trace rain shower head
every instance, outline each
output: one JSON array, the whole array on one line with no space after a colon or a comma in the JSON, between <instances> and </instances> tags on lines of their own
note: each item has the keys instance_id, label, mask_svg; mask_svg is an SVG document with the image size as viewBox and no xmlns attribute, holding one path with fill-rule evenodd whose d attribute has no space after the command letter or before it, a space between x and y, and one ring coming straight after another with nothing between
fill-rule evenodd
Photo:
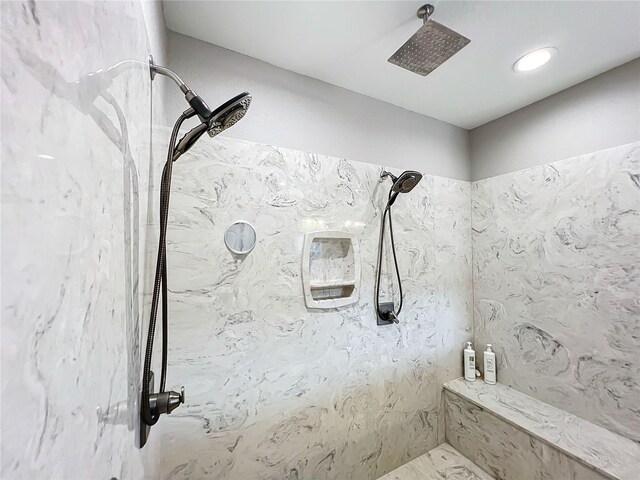
<instances>
[{"instance_id":1,"label":"rain shower head","mask_svg":"<svg viewBox=\"0 0 640 480\"><path fill-rule=\"evenodd\" d=\"M388 59L389 62L419 75L426 76L454 55L468 44L470 40L445 26L430 19L434 9L433 5L427 4L418 9L417 16L425 21L423 26Z\"/></svg>"}]
</instances>

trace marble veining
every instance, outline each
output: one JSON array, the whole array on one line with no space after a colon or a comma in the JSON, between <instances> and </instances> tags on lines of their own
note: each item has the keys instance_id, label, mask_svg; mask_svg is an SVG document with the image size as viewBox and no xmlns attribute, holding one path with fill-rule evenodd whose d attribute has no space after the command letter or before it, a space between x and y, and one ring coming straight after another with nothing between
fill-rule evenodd
<instances>
[{"instance_id":1,"label":"marble veining","mask_svg":"<svg viewBox=\"0 0 640 480\"><path fill-rule=\"evenodd\" d=\"M400 325L377 327L373 303L374 276L380 216L390 184L379 182L380 166L223 138L201 141L175 165L168 237L168 254L171 321L169 385L186 385L187 403L163 420L164 478L199 478L374 479L437 446L442 409L439 378L453 379L459 374L453 359L471 332L470 235L462 233L470 218L469 183L426 176L411 193L399 197L394 208L394 228L405 297ZM360 300L356 304L325 311L305 308L301 277L301 255L305 233L328 230L350 232L358 239L361 262ZM232 258L222 242L225 227L239 218L254 224L259 238L255 249L243 259ZM391 268L387 251L383 279L385 299L398 294L389 284ZM440 357L446 360L446 370L438 373Z\"/></svg>"},{"instance_id":2,"label":"marble veining","mask_svg":"<svg viewBox=\"0 0 640 480\"><path fill-rule=\"evenodd\" d=\"M143 478L146 460L153 462L153 445L142 453L134 447L140 366L139 355L144 304L149 178L154 175L155 149L150 149L151 89L148 71L133 66L146 60L149 50L144 14L140 2L1 2L2 114L2 375L1 478ZM129 61L113 77L106 75L106 69L122 61Z\"/></svg>"},{"instance_id":3,"label":"marble veining","mask_svg":"<svg viewBox=\"0 0 640 480\"><path fill-rule=\"evenodd\" d=\"M389 185L379 183L380 166L221 138L203 140L176 164L170 217L169 246L171 330L169 386L187 386L187 404L160 422L142 456L134 447L140 366L140 344L155 246L156 182L169 132L159 131L150 149L150 80L144 68L123 69L114 79L92 74L125 60L144 62L150 50L139 2L2 2L2 456L0 471L3 478L137 478L375 478L427 452L446 439L452 444L438 450L448 462L457 448L497 478L603 478L633 478L638 446L601 429L597 425L640 443L640 295L640 144L635 143L473 183L428 176L409 194L399 196L393 215L406 300L399 326L376 327L373 309L373 284L380 213ZM304 233L327 230L349 231L360 239L361 287L358 303L325 312L304 308L300 264ZM443 399L441 385L461 374L460 350L472 334L472 306L477 350L489 341L496 348L499 381L550 405L538 404L512 390L490 403L496 387L454 385ZM222 236L227 225L238 219L250 220L258 229L258 246L245 258L236 258L225 249ZM397 298L387 251L382 289L386 298ZM515 428L516 416L531 433ZM167 456L156 457L161 441ZM573 442L576 434L593 441ZM77 55L88 48L96 55Z\"/></svg>"},{"instance_id":4,"label":"marble veining","mask_svg":"<svg viewBox=\"0 0 640 480\"><path fill-rule=\"evenodd\" d=\"M442 412L444 409L444 397L441 386L449 380L463 376L461 353L466 341L472 340L472 324L466 320L472 317L473 311L471 228L471 187L469 183L435 176L434 181L437 198L434 208L434 220L437 226L435 231L437 249L435 253L437 264L442 266L436 287L436 293L438 300L437 334L438 350L437 386L441 391L439 395ZM444 415L439 415L438 443L443 443L445 439Z\"/></svg>"},{"instance_id":5,"label":"marble veining","mask_svg":"<svg viewBox=\"0 0 640 480\"><path fill-rule=\"evenodd\" d=\"M640 143L634 143L475 182L472 187L474 329L477 350L482 350L486 343L492 343L496 352L498 381L640 443L640 183Z\"/></svg>"},{"instance_id":6,"label":"marble veining","mask_svg":"<svg viewBox=\"0 0 640 480\"><path fill-rule=\"evenodd\" d=\"M493 478L447 443L444 443L406 464L381 477L380 480L492 480Z\"/></svg>"},{"instance_id":7,"label":"marble veining","mask_svg":"<svg viewBox=\"0 0 640 480\"><path fill-rule=\"evenodd\" d=\"M459 395L446 391L445 395L446 441L462 454L498 480L602 480L606 477L530 434Z\"/></svg>"},{"instance_id":8,"label":"marble veining","mask_svg":"<svg viewBox=\"0 0 640 480\"><path fill-rule=\"evenodd\" d=\"M640 446L631 440L529 396L502 384L488 385L481 381L468 382L461 378L446 383L444 387L447 391L457 395L490 413L523 430L531 436L541 440L567 455L609 477L622 480L633 478L640 463Z\"/></svg>"}]
</instances>

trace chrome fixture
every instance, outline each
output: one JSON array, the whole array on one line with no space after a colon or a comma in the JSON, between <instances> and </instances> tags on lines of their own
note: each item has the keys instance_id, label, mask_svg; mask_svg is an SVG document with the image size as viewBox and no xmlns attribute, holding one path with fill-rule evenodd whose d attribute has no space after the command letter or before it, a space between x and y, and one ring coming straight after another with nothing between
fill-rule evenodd
<instances>
[{"instance_id":1,"label":"chrome fixture","mask_svg":"<svg viewBox=\"0 0 640 480\"><path fill-rule=\"evenodd\" d=\"M406 171L397 177L387 171L383 171L380 177L382 181L388 177L393 181L391 189L389 190L388 199L381 222L378 250L376 283L375 294L375 305L378 325L385 325L393 323L399 323L399 315L402 308L403 296L402 287L395 247L392 221L391 208L400 193L408 193L417 185L422 178L422 174L415 171ZM385 227L387 216L389 221L389 228L392 252L399 291L399 305L397 311L395 311L393 302L380 303L380 286L384 237Z\"/></svg>"},{"instance_id":2,"label":"chrome fixture","mask_svg":"<svg viewBox=\"0 0 640 480\"><path fill-rule=\"evenodd\" d=\"M152 57L148 57L151 80L158 74L169 77L178 85L190 107L181 114L175 123L170 139L166 163L163 169L160 190L160 226L159 243L150 316L143 371L141 405L140 447L144 446L148 437L150 426L154 425L163 413L169 414L185 401L184 386L180 393L165 390L166 384L168 341L168 307L167 284L166 240L172 169L173 162L188 151L206 131L212 138L232 126L245 116L251 102L251 96L246 92L239 94L216 109L211 111L203 99L189 88L175 73L168 69L155 64ZM159 392L153 392L153 375L151 364L158 307L160 295L162 295L162 362ZM197 115L201 123L189 131L177 142L178 134L184 121Z\"/></svg>"},{"instance_id":3,"label":"chrome fixture","mask_svg":"<svg viewBox=\"0 0 640 480\"><path fill-rule=\"evenodd\" d=\"M430 19L434 11L433 5L427 3L418 9L417 16L423 20L423 26L387 60L391 63L423 76L427 75L454 55L468 44L470 40L445 26Z\"/></svg>"},{"instance_id":4,"label":"chrome fixture","mask_svg":"<svg viewBox=\"0 0 640 480\"><path fill-rule=\"evenodd\" d=\"M394 193L407 193L411 191L417 184L421 180L422 176L419 172L411 171L404 171L399 177L395 177L388 172L383 172L383 178L387 178L384 176L390 176L394 182L391 189ZM391 204L395 201L395 197L391 203Z\"/></svg>"},{"instance_id":5,"label":"chrome fixture","mask_svg":"<svg viewBox=\"0 0 640 480\"><path fill-rule=\"evenodd\" d=\"M186 100L191 107L183 113L184 119L190 118L197 114L202 123L193 128L183 136L174 151L173 161L190 149L197 140L206 132L213 137L232 126L244 117L251 103L252 98L249 93L244 92L232 98L213 111L212 112L202 98L190 89L173 71L155 64L151 56L149 62L151 78L153 80L157 74L165 75L173 80L184 94Z\"/></svg>"}]
</instances>

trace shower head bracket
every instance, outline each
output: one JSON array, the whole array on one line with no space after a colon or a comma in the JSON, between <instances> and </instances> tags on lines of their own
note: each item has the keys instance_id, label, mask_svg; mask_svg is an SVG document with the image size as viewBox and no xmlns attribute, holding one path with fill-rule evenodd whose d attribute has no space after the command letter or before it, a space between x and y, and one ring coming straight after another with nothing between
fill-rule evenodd
<instances>
[{"instance_id":1,"label":"shower head bracket","mask_svg":"<svg viewBox=\"0 0 640 480\"><path fill-rule=\"evenodd\" d=\"M433 13L435 9L433 5L429 4L425 4L418 9L417 13L417 17L423 19L424 23L428 21L430 17Z\"/></svg>"},{"instance_id":2,"label":"shower head bracket","mask_svg":"<svg viewBox=\"0 0 640 480\"><path fill-rule=\"evenodd\" d=\"M383 302L379 304L379 309L377 312L377 326L387 325L391 325L399 323L398 317L396 315L394 311L395 306L394 302Z\"/></svg>"}]
</instances>

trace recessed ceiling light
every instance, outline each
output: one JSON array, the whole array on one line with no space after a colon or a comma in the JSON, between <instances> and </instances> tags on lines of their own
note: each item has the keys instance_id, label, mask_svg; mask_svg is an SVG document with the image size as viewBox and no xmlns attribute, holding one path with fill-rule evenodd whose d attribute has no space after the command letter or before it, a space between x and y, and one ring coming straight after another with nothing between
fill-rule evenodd
<instances>
[{"instance_id":1,"label":"recessed ceiling light","mask_svg":"<svg viewBox=\"0 0 640 480\"><path fill-rule=\"evenodd\" d=\"M557 49L553 47L547 47L535 50L526 54L516 61L513 67L515 72L524 72L536 69L546 64L557 51Z\"/></svg>"}]
</instances>

